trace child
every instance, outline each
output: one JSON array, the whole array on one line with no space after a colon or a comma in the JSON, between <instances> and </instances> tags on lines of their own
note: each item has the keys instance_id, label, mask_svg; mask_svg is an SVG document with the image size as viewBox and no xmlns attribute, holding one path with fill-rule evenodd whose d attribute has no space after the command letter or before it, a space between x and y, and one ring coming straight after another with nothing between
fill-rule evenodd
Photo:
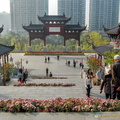
<instances>
[{"instance_id":1,"label":"child","mask_svg":"<svg viewBox=\"0 0 120 120\"><path fill-rule=\"evenodd\" d=\"M86 92L87 90L86 96L89 97L90 97L90 91L93 86L93 81L91 77L92 76L88 74L86 79L85 82Z\"/></svg>"},{"instance_id":2,"label":"child","mask_svg":"<svg viewBox=\"0 0 120 120\"><path fill-rule=\"evenodd\" d=\"M49 77L52 77L53 76L51 72L50 71Z\"/></svg>"},{"instance_id":3,"label":"child","mask_svg":"<svg viewBox=\"0 0 120 120\"><path fill-rule=\"evenodd\" d=\"M18 82L22 83L23 74L22 73L22 69L19 69L19 72L17 76L18 78Z\"/></svg>"},{"instance_id":4,"label":"child","mask_svg":"<svg viewBox=\"0 0 120 120\"><path fill-rule=\"evenodd\" d=\"M105 75L105 77L100 87L100 93L102 93L102 90L104 86L104 90L105 94L107 100L108 98L111 99L111 78L112 80L111 70L109 70L107 75Z\"/></svg>"}]
</instances>

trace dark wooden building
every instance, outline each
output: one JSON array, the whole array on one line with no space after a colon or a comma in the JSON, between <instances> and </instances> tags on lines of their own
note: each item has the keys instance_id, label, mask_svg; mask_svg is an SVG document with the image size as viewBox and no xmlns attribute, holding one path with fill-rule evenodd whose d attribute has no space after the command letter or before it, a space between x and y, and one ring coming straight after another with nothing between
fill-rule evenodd
<instances>
[{"instance_id":1,"label":"dark wooden building","mask_svg":"<svg viewBox=\"0 0 120 120\"><path fill-rule=\"evenodd\" d=\"M104 30L104 31L108 36L110 39L114 39L114 41L116 41L120 39L120 23L119 25L115 27L110 29L106 28L103 26Z\"/></svg>"},{"instance_id":2,"label":"dark wooden building","mask_svg":"<svg viewBox=\"0 0 120 120\"><path fill-rule=\"evenodd\" d=\"M104 31L108 36L110 39L110 43L108 44L103 45L99 46L94 46L93 44L93 48L97 53L97 57L100 61L101 66L102 65L102 61L105 55L104 53L113 49L120 49L120 40L119 42L120 38L120 25L117 26L110 29L106 28L103 26L104 30Z\"/></svg>"},{"instance_id":3,"label":"dark wooden building","mask_svg":"<svg viewBox=\"0 0 120 120\"><path fill-rule=\"evenodd\" d=\"M110 39L111 44L114 46L114 49L120 49L120 23L119 25L115 27L110 29L106 28L103 26L104 27L104 31L108 36Z\"/></svg>"},{"instance_id":4,"label":"dark wooden building","mask_svg":"<svg viewBox=\"0 0 120 120\"><path fill-rule=\"evenodd\" d=\"M1 62L0 60L1 65L6 64L4 63L9 62L9 57L8 57L10 52L13 50L14 50L15 46L8 46L1 44L0 45L0 58ZM3 25L0 29L0 34L3 30Z\"/></svg>"},{"instance_id":5,"label":"dark wooden building","mask_svg":"<svg viewBox=\"0 0 120 120\"><path fill-rule=\"evenodd\" d=\"M70 21L71 19L71 17L66 17L63 13L63 15L54 16L56 15L46 15L46 14L42 17L38 16L38 19L44 24L32 24L32 22L27 26L23 26L23 27L29 34L29 46L31 49L31 41L36 38L38 38L44 41L44 53L46 50L46 37L52 34L58 34L64 37L64 41L63 50L65 53L66 49L66 41L69 39L73 38L77 40L78 42L78 52L80 52L80 35L82 31L86 29L86 26L81 27L79 23L75 25L67 25L66 23Z\"/></svg>"},{"instance_id":6,"label":"dark wooden building","mask_svg":"<svg viewBox=\"0 0 120 120\"><path fill-rule=\"evenodd\" d=\"M97 56L96 56L99 60L101 66L104 66L102 65L102 61L104 58L105 54L104 53L113 49L115 47L109 44L105 44L105 45L98 46L94 46L93 44L93 48L94 50L97 54Z\"/></svg>"}]
</instances>

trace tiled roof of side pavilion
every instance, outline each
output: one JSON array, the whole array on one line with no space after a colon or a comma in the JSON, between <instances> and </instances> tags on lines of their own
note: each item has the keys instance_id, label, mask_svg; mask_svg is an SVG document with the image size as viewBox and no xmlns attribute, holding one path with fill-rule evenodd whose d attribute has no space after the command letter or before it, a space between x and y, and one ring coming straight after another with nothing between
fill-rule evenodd
<instances>
[{"instance_id":1,"label":"tiled roof of side pavilion","mask_svg":"<svg viewBox=\"0 0 120 120\"><path fill-rule=\"evenodd\" d=\"M114 27L110 29L108 29L103 26L104 30L106 34L116 35L120 34L120 25L115 27Z\"/></svg>"},{"instance_id":2,"label":"tiled roof of side pavilion","mask_svg":"<svg viewBox=\"0 0 120 120\"><path fill-rule=\"evenodd\" d=\"M2 27L0 29L0 34L3 30L3 24Z\"/></svg>"},{"instance_id":3,"label":"tiled roof of side pavilion","mask_svg":"<svg viewBox=\"0 0 120 120\"><path fill-rule=\"evenodd\" d=\"M1 55L11 52L13 49L14 51L15 46L14 45L12 46L8 46L1 44L0 45L0 55Z\"/></svg>"},{"instance_id":4,"label":"tiled roof of side pavilion","mask_svg":"<svg viewBox=\"0 0 120 120\"><path fill-rule=\"evenodd\" d=\"M104 53L113 49L115 47L109 44L104 44L106 45L96 46L92 45L94 46L92 46L95 51L99 54L105 56Z\"/></svg>"}]
</instances>

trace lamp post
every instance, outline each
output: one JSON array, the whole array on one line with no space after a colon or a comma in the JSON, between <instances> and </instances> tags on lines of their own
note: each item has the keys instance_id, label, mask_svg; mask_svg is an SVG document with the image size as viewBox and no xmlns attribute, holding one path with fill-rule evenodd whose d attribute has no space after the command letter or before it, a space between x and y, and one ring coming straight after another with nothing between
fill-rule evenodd
<instances>
[{"instance_id":1,"label":"lamp post","mask_svg":"<svg viewBox=\"0 0 120 120\"><path fill-rule=\"evenodd\" d=\"M21 69L22 67L22 57L21 59Z\"/></svg>"}]
</instances>

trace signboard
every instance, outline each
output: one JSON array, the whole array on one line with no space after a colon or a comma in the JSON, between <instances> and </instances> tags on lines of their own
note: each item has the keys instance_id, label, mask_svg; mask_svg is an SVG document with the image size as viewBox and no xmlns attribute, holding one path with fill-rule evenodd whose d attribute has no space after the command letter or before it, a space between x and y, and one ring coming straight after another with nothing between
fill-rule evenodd
<instances>
[{"instance_id":1,"label":"signboard","mask_svg":"<svg viewBox=\"0 0 120 120\"><path fill-rule=\"evenodd\" d=\"M61 30L60 27L49 27L49 32L54 33L58 33L59 31L59 34Z\"/></svg>"}]
</instances>

